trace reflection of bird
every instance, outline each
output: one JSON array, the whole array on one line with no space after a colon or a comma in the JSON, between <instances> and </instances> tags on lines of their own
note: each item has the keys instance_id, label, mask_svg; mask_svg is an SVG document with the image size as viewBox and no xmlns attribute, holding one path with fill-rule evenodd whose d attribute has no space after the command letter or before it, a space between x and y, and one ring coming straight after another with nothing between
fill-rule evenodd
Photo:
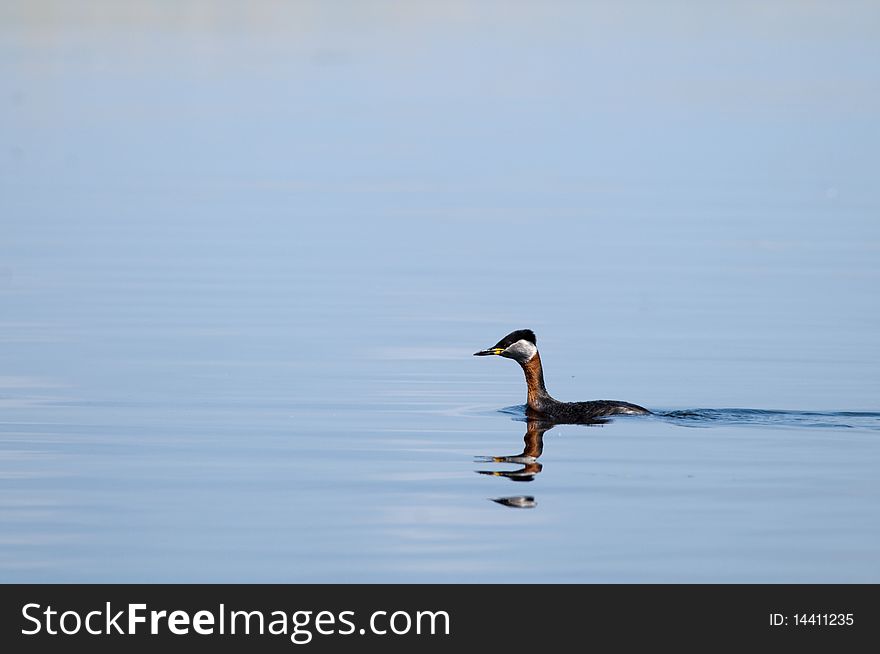
<instances>
[{"instance_id":1,"label":"reflection of bird","mask_svg":"<svg viewBox=\"0 0 880 654\"><path fill-rule=\"evenodd\" d=\"M542 471L543 467L537 460L541 455L543 450L543 436L545 432L553 427L555 423L537 420L531 412L527 412L529 416L525 437L523 453L509 456L485 457L478 457L478 461L484 462L524 464L522 468L511 471L476 470L480 474L505 477L514 481L529 482L533 480L536 475ZM491 498L493 502L513 508L533 508L538 504L533 496L510 496L506 497Z\"/></svg>"},{"instance_id":2,"label":"reflection of bird","mask_svg":"<svg viewBox=\"0 0 880 654\"><path fill-rule=\"evenodd\" d=\"M492 501L502 505L517 508L533 508L538 504L533 496L514 496L510 497L492 498Z\"/></svg>"},{"instance_id":3,"label":"reflection of bird","mask_svg":"<svg viewBox=\"0 0 880 654\"><path fill-rule=\"evenodd\" d=\"M508 463L523 464L522 468L516 470L508 471L476 470L480 474L505 477L514 481L532 481L536 475L542 471L543 467L537 460L543 451L543 436L546 431L554 426L553 423L544 422L532 419L528 421L526 433L524 437L524 448L521 454L507 456L485 457L478 457L478 462L495 463Z\"/></svg>"},{"instance_id":4,"label":"reflection of bird","mask_svg":"<svg viewBox=\"0 0 880 654\"><path fill-rule=\"evenodd\" d=\"M540 356L536 346L535 333L527 329L512 332L491 348L477 352L475 356L497 355L517 361L523 369L528 387L527 404L528 408L555 423L591 423L602 417L623 414L650 414L650 411L640 406L626 402L610 400L600 400L584 402L561 402L550 396L545 387Z\"/></svg>"}]
</instances>

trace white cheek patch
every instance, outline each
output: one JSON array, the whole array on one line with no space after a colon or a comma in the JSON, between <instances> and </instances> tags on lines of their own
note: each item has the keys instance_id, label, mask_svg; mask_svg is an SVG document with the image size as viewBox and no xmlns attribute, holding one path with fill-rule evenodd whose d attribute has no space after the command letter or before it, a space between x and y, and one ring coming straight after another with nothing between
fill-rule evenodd
<instances>
[{"instance_id":1,"label":"white cheek patch","mask_svg":"<svg viewBox=\"0 0 880 654\"><path fill-rule=\"evenodd\" d=\"M527 340L522 339L510 345L505 351L504 354L518 361L525 362L529 361L537 352L536 346Z\"/></svg>"}]
</instances>

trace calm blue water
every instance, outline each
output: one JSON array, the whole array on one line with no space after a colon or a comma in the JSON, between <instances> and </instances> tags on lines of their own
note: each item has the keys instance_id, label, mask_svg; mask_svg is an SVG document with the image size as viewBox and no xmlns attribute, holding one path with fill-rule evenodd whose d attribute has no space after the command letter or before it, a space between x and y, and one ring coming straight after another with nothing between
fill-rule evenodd
<instances>
[{"instance_id":1,"label":"calm blue water","mask_svg":"<svg viewBox=\"0 0 880 654\"><path fill-rule=\"evenodd\" d=\"M3 2L0 16L0 581L344 581L880 582L880 123L880 10L873 4L738 3L726 9L685 3L428 3L125 3ZM492 462L523 451L527 426L516 406L526 399L521 373L512 361L471 357L512 329L535 329L550 391L561 400L612 398L635 402L667 415L621 418L601 426L557 426L545 433L538 462Z\"/></svg>"}]
</instances>

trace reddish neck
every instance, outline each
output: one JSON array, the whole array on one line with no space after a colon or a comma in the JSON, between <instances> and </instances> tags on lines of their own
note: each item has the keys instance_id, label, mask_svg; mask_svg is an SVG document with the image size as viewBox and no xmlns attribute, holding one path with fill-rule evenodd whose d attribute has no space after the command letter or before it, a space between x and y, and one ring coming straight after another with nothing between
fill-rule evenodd
<instances>
[{"instance_id":1,"label":"reddish neck","mask_svg":"<svg viewBox=\"0 0 880 654\"><path fill-rule=\"evenodd\" d=\"M540 356L538 352L528 361L521 365L525 374L528 390L528 394L527 403L530 408L537 411L541 411L546 401L552 399L547 391L544 383L542 367Z\"/></svg>"}]
</instances>

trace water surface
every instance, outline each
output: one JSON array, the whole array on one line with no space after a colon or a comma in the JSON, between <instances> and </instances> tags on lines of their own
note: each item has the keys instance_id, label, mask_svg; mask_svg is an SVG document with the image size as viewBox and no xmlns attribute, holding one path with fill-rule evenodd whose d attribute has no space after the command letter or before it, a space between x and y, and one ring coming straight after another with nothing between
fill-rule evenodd
<instances>
[{"instance_id":1,"label":"water surface","mask_svg":"<svg viewBox=\"0 0 880 654\"><path fill-rule=\"evenodd\" d=\"M250 4L5 2L0 9L0 483L0 581L469 581L880 582L880 302L880 185L880 44L873 4L741 3L726 9L679 4L455 3ZM527 424L511 407L526 399L521 374L513 362L470 356L515 328L535 329L550 391L561 400L622 399L668 415L625 417L597 426L556 426L543 434L539 471L512 477L524 464L480 460L523 453Z\"/></svg>"}]
</instances>

